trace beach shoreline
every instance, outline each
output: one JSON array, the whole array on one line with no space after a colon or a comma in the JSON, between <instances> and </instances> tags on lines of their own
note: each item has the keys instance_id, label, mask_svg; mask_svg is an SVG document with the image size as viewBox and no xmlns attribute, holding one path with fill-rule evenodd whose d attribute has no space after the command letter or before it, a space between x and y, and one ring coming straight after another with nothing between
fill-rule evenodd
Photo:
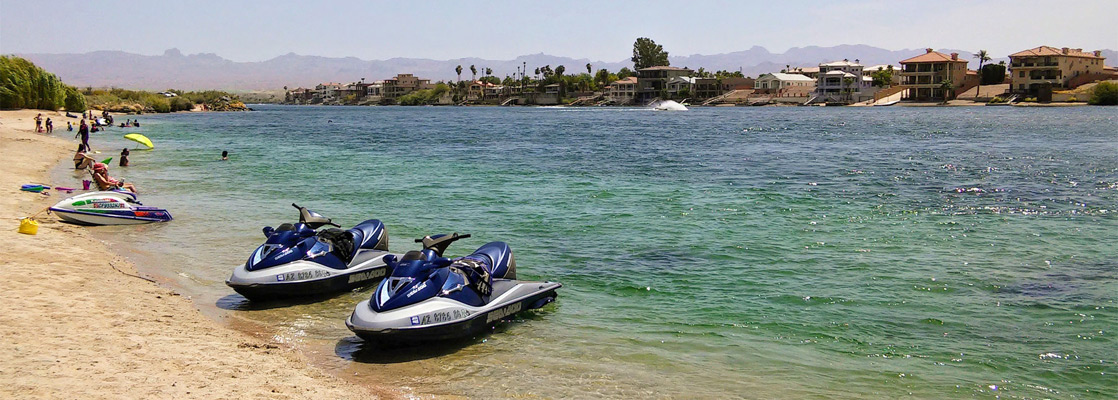
<instances>
[{"instance_id":1,"label":"beach shoreline","mask_svg":"<svg viewBox=\"0 0 1118 400\"><path fill-rule=\"evenodd\" d=\"M0 179L0 201L8 228L0 231L0 239L7 243L0 266L7 276L0 284L0 299L9 309L0 318L0 329L5 339L0 347L0 398L109 398L116 399L193 398L205 399L234 397L300 399L369 398L401 398L407 396L397 389L360 386L311 366L306 357L293 348L247 334L205 316L191 300L151 278L137 273L136 267L82 227L59 222L53 215L38 214L38 235L17 234L18 221L68 196L65 192L51 189L50 196L20 191L17 186L28 183L50 184L50 170L69 162L77 140L69 140L62 112L39 110L0 111L0 156L11 161ZM35 114L55 119L55 135L33 133Z\"/></svg>"}]
</instances>

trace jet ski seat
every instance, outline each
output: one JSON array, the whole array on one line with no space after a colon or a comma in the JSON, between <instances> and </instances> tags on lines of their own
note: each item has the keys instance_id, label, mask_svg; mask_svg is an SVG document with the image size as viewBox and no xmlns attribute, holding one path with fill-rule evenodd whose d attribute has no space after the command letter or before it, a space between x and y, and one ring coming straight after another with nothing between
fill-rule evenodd
<instances>
[{"instance_id":1,"label":"jet ski seat","mask_svg":"<svg viewBox=\"0 0 1118 400\"><path fill-rule=\"evenodd\" d=\"M482 261L488 264L488 269L493 278L516 279L515 260L509 246L503 242L490 242L479 248L466 258L488 258Z\"/></svg>"},{"instance_id":2,"label":"jet ski seat","mask_svg":"<svg viewBox=\"0 0 1118 400\"><path fill-rule=\"evenodd\" d=\"M388 239L384 225L381 221L375 219L371 219L358 224L347 231L352 234L354 245L359 249L372 249L388 251Z\"/></svg>"},{"instance_id":3,"label":"jet ski seat","mask_svg":"<svg viewBox=\"0 0 1118 400\"><path fill-rule=\"evenodd\" d=\"M356 253L355 239L352 231L346 231L336 228L322 229L316 234L320 240L330 243L332 247L331 252L341 260L347 264L351 261Z\"/></svg>"}]
</instances>

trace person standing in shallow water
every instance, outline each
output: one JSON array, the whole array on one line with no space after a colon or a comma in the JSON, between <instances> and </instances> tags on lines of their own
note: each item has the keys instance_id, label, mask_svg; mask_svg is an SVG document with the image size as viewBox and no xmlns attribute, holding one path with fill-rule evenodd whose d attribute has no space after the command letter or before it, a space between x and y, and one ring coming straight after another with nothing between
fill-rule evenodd
<instances>
[{"instance_id":1,"label":"person standing in shallow water","mask_svg":"<svg viewBox=\"0 0 1118 400\"><path fill-rule=\"evenodd\" d=\"M124 148L121 153L120 156L121 158L118 166L125 167L129 166L129 162L128 157L130 153L128 149Z\"/></svg>"},{"instance_id":2,"label":"person standing in shallow water","mask_svg":"<svg viewBox=\"0 0 1118 400\"><path fill-rule=\"evenodd\" d=\"M45 122L46 132L48 134L53 132L53 125L52 120L48 117Z\"/></svg>"},{"instance_id":3,"label":"person standing in shallow water","mask_svg":"<svg viewBox=\"0 0 1118 400\"><path fill-rule=\"evenodd\" d=\"M228 151L223 151L221 156L221 160L223 161L228 160Z\"/></svg>"},{"instance_id":4,"label":"person standing in shallow water","mask_svg":"<svg viewBox=\"0 0 1118 400\"><path fill-rule=\"evenodd\" d=\"M75 135L75 137L81 137L82 143L85 147L87 152L91 152L92 150L88 143L89 137L89 127L87 124L85 119L83 118L80 123L78 134Z\"/></svg>"}]
</instances>

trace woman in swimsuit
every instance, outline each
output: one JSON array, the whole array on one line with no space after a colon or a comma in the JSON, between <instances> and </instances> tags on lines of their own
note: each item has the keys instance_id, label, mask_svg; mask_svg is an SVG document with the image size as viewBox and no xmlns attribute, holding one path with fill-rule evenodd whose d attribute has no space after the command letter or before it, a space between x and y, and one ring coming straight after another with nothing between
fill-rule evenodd
<instances>
[{"instance_id":1,"label":"woman in swimsuit","mask_svg":"<svg viewBox=\"0 0 1118 400\"><path fill-rule=\"evenodd\" d=\"M95 163L93 166L93 177L97 184L100 190L124 189L138 194L138 192L133 184L111 178L108 174L108 168L106 164L102 163Z\"/></svg>"},{"instance_id":2,"label":"woman in swimsuit","mask_svg":"<svg viewBox=\"0 0 1118 400\"><path fill-rule=\"evenodd\" d=\"M93 158L86 154L86 149L84 144L80 144L77 151L73 158L75 165L75 170L82 170L87 168L95 162Z\"/></svg>"}]
</instances>

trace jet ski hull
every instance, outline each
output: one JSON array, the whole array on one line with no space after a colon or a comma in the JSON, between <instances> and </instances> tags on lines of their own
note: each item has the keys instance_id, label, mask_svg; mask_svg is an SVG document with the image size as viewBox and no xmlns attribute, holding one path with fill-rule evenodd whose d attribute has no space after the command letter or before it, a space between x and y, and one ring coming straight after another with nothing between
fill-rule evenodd
<instances>
[{"instance_id":1,"label":"jet ski hull","mask_svg":"<svg viewBox=\"0 0 1118 400\"><path fill-rule=\"evenodd\" d=\"M407 307L379 313L370 308L369 300L361 301L346 322L347 327L358 336L367 341L385 343L408 343L454 339L473 335L484 331L498 322L520 312L540 307L554 300L557 295L556 290L563 285L553 282L533 282L501 280L505 283L494 282L495 288L502 284L511 286L488 304L480 307L474 307L443 297L436 297Z\"/></svg>"},{"instance_id":2,"label":"jet ski hull","mask_svg":"<svg viewBox=\"0 0 1118 400\"><path fill-rule=\"evenodd\" d=\"M161 208L144 206L137 202L135 194L129 192L113 191L102 191L85 193L65 199L50 207L49 211L55 214L64 221L84 225L124 225L143 224L155 222L166 222L172 220L171 214L166 210Z\"/></svg>"},{"instance_id":3,"label":"jet ski hull","mask_svg":"<svg viewBox=\"0 0 1118 400\"><path fill-rule=\"evenodd\" d=\"M287 298L319 296L336 293L374 284L389 273L383 258L389 252L377 250L362 249L356 257L365 259L347 269L336 269L314 262L301 260L283 265L249 272L245 265L238 266L226 283L238 293L251 300L261 301Z\"/></svg>"}]
</instances>

